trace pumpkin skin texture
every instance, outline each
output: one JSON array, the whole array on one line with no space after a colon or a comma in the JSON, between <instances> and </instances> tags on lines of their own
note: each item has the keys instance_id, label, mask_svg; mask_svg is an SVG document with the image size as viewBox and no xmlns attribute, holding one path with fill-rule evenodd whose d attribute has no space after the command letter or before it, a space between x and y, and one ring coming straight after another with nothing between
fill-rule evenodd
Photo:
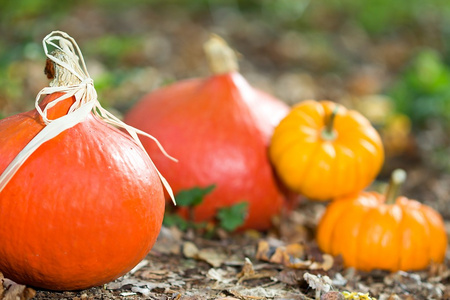
<instances>
[{"instance_id":1,"label":"pumpkin skin texture","mask_svg":"<svg viewBox=\"0 0 450 300\"><path fill-rule=\"evenodd\" d=\"M367 119L356 111L347 109L343 106L330 101L318 101L308 100L302 102L294 107L275 129L270 146L270 158L282 182L289 188L313 200L326 200L357 192L365 188L374 180L381 168L384 160L384 151L380 136ZM338 106L333 125L333 139L323 134L326 126L326 120Z\"/></svg>"},{"instance_id":2,"label":"pumpkin skin texture","mask_svg":"<svg viewBox=\"0 0 450 300\"><path fill-rule=\"evenodd\" d=\"M271 227L271 218L280 212L285 198L279 188L267 155L267 149L274 126L287 114L289 107L279 100L251 87L239 73L236 71L212 76L208 78L184 80L150 93L134 106L125 117L125 122L152 135L158 139L170 155L178 159L178 163L170 161L159 152L154 143L144 140L142 142L158 168L169 182L175 194L181 190L197 187L204 187L215 184L215 189L204 198L203 202L194 208L194 221L207 221L213 219L218 209L244 201L249 203L248 217L241 229L248 228L263 230Z\"/></svg>"},{"instance_id":3,"label":"pumpkin skin texture","mask_svg":"<svg viewBox=\"0 0 450 300\"><path fill-rule=\"evenodd\" d=\"M405 197L397 197L394 204L386 204L384 195L374 192L363 192L357 195L349 196L334 200L326 210L317 228L317 242L321 250L332 255L342 255L346 267L354 267L360 270L367 271L375 269L383 269L393 271L403 270L407 271L424 269L432 262L440 263L444 261L447 244L447 237L442 217L433 209L414 200L410 200Z\"/></svg>"},{"instance_id":4,"label":"pumpkin skin texture","mask_svg":"<svg viewBox=\"0 0 450 300\"><path fill-rule=\"evenodd\" d=\"M127 135L90 114L86 120L67 130L42 145L28 158L11 180L0 193L0 270L6 277L23 284L53 290L76 290L104 284L126 273L148 254L156 239L162 223L165 202L163 188L156 171L142 149ZM0 120L0 173L4 170L16 155L44 126L36 109ZM67 113L75 98L68 98L50 110L48 115L53 119ZM61 95L56 92L43 99L41 107Z\"/></svg>"}]
</instances>

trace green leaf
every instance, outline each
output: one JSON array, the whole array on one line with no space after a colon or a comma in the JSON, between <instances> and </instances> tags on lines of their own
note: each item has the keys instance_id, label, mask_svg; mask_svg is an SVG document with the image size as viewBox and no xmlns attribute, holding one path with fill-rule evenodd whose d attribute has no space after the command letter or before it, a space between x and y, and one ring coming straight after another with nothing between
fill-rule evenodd
<instances>
[{"instance_id":1,"label":"green leaf","mask_svg":"<svg viewBox=\"0 0 450 300\"><path fill-rule=\"evenodd\" d=\"M174 226L179 228L180 230L185 231L189 226L189 222L181 217L181 216L174 214L166 214L164 217L163 221L163 225L167 226L165 227L170 227Z\"/></svg>"},{"instance_id":2,"label":"green leaf","mask_svg":"<svg viewBox=\"0 0 450 300\"><path fill-rule=\"evenodd\" d=\"M214 184L204 188L196 187L186 190L182 190L176 195L175 199L178 206L183 207L189 207L196 206L202 203L204 197L212 191L215 187L215 185Z\"/></svg>"},{"instance_id":3,"label":"green leaf","mask_svg":"<svg viewBox=\"0 0 450 300\"><path fill-rule=\"evenodd\" d=\"M236 204L229 207L222 208L218 210L217 217L220 227L230 232L233 231L240 226L243 225L246 218L248 214L248 202L241 202Z\"/></svg>"}]
</instances>

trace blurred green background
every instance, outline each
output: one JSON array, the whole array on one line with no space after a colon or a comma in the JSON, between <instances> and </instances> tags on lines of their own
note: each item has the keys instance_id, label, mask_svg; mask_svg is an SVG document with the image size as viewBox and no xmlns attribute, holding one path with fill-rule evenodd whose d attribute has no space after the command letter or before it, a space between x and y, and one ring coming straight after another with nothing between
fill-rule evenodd
<instances>
[{"instance_id":1,"label":"blurred green background","mask_svg":"<svg viewBox=\"0 0 450 300\"><path fill-rule=\"evenodd\" d=\"M71 1L41 0L2 0L0 4L0 118L33 108L35 96L48 82L43 73L45 59L42 47L42 38L53 30L63 30L76 39L82 50L102 103L120 116L144 94L179 79L210 75L201 46L211 32L221 35L241 54L240 64L242 73L253 85L270 93L291 104L307 99L330 99L360 111L368 117L382 133L388 157L388 166L420 164L445 172L450 170L450 49L450 2L446 0L375 1L343 0L314 1L310 0L232 0L228 1L134 0L127 1L109 0Z\"/></svg>"}]
</instances>

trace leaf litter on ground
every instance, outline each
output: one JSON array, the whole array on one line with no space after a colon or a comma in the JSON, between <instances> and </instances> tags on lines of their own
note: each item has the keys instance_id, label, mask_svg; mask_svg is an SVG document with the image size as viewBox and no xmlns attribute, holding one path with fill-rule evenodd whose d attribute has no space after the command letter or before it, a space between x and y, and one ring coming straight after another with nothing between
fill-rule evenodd
<instances>
[{"instance_id":1,"label":"leaf litter on ground","mask_svg":"<svg viewBox=\"0 0 450 300\"><path fill-rule=\"evenodd\" d=\"M102 287L97 287L82 291L64 292L36 291L36 299L113 299L156 299L160 300L178 299L182 300L231 298L240 299L315 299L316 292L305 279L305 274L322 277L327 276L331 281L332 291L368 294L379 299L443 299L450 298L450 269L448 257L445 264L431 265L428 269L418 272L401 272L391 273L384 271L361 272L351 268L343 268L341 257L335 257L329 260L317 247L311 234L304 234L317 213L324 204L309 202L304 202L298 211L304 212L300 218L298 213L293 213L284 220L283 229L276 228L266 233L259 233L252 231L233 233L224 232L212 238L205 238L190 230L183 232L176 228L164 227L154 247L146 259L124 276Z\"/></svg>"}]
</instances>

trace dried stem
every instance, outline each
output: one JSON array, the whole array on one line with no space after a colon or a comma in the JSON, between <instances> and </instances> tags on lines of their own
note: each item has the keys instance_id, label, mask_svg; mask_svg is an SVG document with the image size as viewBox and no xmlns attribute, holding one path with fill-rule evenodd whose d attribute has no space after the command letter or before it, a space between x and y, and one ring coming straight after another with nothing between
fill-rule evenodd
<instances>
[{"instance_id":1,"label":"dried stem","mask_svg":"<svg viewBox=\"0 0 450 300\"><path fill-rule=\"evenodd\" d=\"M45 67L44 72L48 79L52 80L49 84L50 87L68 86L80 84L81 80L69 70L63 66L61 66L55 62L50 59L47 59ZM78 57L70 55L58 49L54 50L50 54L67 64L75 70L77 71L81 70L78 60Z\"/></svg>"},{"instance_id":2,"label":"dried stem","mask_svg":"<svg viewBox=\"0 0 450 300\"><path fill-rule=\"evenodd\" d=\"M209 40L204 44L204 49L209 65L211 72L216 75L237 71L239 70L236 53L233 49L229 47L225 40L217 35L213 34Z\"/></svg>"},{"instance_id":3,"label":"dried stem","mask_svg":"<svg viewBox=\"0 0 450 300\"><path fill-rule=\"evenodd\" d=\"M322 131L321 134L321 138L325 140L332 141L336 139L337 135L335 130L334 129L334 124L335 118L339 109L339 105L335 105L334 109L333 110L330 115L326 115L325 118L325 127Z\"/></svg>"},{"instance_id":4,"label":"dried stem","mask_svg":"<svg viewBox=\"0 0 450 300\"><path fill-rule=\"evenodd\" d=\"M394 204L399 192L401 186L405 181L407 176L405 171L401 169L397 169L392 172L391 178L385 195L386 202L385 200L386 205L387 204Z\"/></svg>"}]
</instances>

